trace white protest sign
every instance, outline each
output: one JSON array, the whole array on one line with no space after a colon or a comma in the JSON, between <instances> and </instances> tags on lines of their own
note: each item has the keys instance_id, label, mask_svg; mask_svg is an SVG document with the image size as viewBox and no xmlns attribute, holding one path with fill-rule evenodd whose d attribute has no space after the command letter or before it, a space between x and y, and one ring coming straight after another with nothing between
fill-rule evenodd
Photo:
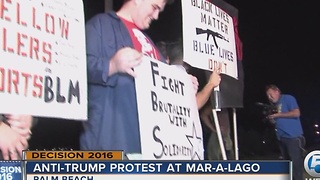
<instances>
[{"instance_id":1,"label":"white protest sign","mask_svg":"<svg viewBox=\"0 0 320 180\"><path fill-rule=\"evenodd\" d=\"M180 67L174 66L170 66L161 62L144 56L143 63L134 69L137 74L135 80L139 118L142 153L142 158L149 160L155 159L162 160L203 160L203 143L202 130L199 118L195 95L195 91L192 85L190 76Z\"/></svg>"},{"instance_id":2,"label":"white protest sign","mask_svg":"<svg viewBox=\"0 0 320 180\"><path fill-rule=\"evenodd\" d=\"M195 67L206 70L213 70L215 67L220 66L223 73L237 79L238 78L237 65L237 59L235 42L234 27L232 17L224 11L210 2L209 0L193 0L189 1L181 0L182 6L183 41L184 51L184 61Z\"/></svg>"},{"instance_id":3,"label":"white protest sign","mask_svg":"<svg viewBox=\"0 0 320 180\"><path fill-rule=\"evenodd\" d=\"M33 115L83 120L87 119L87 90L86 57L83 2L80 0L53 0L47 1L31 0L27 1L21 0L2 0L0 6L0 100L0 113L30 114Z\"/></svg>"}]
</instances>

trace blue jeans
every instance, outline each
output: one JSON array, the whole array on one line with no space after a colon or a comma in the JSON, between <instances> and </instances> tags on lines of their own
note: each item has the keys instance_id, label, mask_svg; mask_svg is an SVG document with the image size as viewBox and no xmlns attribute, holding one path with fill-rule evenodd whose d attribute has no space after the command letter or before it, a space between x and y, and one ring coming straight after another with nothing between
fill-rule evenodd
<instances>
[{"instance_id":1,"label":"blue jeans","mask_svg":"<svg viewBox=\"0 0 320 180\"><path fill-rule=\"evenodd\" d=\"M304 179L303 175L304 169L303 170L304 164L303 166L304 160L303 154L304 150L305 142L305 138L302 136L295 138L287 138L281 137L280 140L280 148L283 155L286 160L291 160L292 162L293 179L296 180L302 180Z\"/></svg>"}]
</instances>

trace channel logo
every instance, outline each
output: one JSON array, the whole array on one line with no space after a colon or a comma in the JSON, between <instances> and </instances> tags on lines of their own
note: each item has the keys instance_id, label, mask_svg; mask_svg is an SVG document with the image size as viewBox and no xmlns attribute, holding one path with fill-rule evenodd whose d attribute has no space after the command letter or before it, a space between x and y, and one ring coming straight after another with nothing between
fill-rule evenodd
<instances>
[{"instance_id":1,"label":"channel logo","mask_svg":"<svg viewBox=\"0 0 320 180\"><path fill-rule=\"evenodd\" d=\"M320 151L318 150L316 150L311 152L305 157L304 162L304 167L306 171L310 176L315 177L320 177Z\"/></svg>"}]
</instances>

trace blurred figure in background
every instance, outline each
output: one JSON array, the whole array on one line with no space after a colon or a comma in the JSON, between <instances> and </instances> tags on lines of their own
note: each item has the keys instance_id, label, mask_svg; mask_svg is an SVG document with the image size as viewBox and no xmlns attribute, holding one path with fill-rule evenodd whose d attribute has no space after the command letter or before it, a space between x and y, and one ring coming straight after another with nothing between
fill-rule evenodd
<instances>
[{"instance_id":1,"label":"blurred figure in background","mask_svg":"<svg viewBox=\"0 0 320 180\"><path fill-rule=\"evenodd\" d=\"M222 154L219 142L217 131L215 127L214 119L212 109L211 103L209 101L200 111L200 117L205 126L210 130L209 137L206 143L206 156L208 160L222 160ZM233 160L234 158L233 142L231 138L230 131L230 125L229 112L228 108L223 108L219 111L217 111L218 122L219 122L221 134L225 149L228 161L229 160Z\"/></svg>"}]
</instances>

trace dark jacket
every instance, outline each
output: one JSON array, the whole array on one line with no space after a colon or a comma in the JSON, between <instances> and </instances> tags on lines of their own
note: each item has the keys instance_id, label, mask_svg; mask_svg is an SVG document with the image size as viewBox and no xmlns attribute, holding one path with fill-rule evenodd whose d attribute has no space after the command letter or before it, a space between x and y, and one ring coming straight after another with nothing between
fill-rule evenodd
<instances>
[{"instance_id":1,"label":"dark jacket","mask_svg":"<svg viewBox=\"0 0 320 180\"><path fill-rule=\"evenodd\" d=\"M128 31L125 26L119 18L114 12L97 14L86 23L86 39L88 82L88 120L83 123L84 130L80 136L80 148L83 150L123 150L127 153L141 153L139 126L135 87L134 78L126 74L122 74L118 73L108 77L108 74L110 58L121 48L126 47L134 47ZM166 60L162 56L162 61Z\"/></svg>"}]
</instances>

